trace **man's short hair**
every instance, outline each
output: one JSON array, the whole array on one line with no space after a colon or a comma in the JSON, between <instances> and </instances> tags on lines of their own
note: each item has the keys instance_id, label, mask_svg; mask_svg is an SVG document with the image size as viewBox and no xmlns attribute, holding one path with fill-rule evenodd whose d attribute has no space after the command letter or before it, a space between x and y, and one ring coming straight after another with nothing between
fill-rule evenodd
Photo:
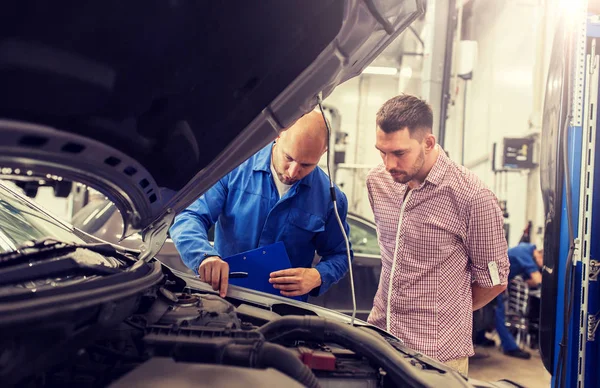
<instances>
[{"instance_id":1,"label":"man's short hair","mask_svg":"<svg viewBox=\"0 0 600 388\"><path fill-rule=\"evenodd\" d=\"M422 139L423 134L427 133L431 133L433 122L433 113L431 108L427 102L411 95L403 94L392 98L385 102L376 114L376 123L379 128L386 133L392 133L403 129L408 128L411 137Z\"/></svg>"}]
</instances>

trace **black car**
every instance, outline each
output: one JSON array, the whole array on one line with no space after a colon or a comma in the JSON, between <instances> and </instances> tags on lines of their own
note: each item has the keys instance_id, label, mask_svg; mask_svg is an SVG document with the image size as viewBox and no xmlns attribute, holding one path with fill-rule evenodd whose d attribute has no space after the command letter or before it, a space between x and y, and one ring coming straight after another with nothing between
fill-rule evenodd
<instances>
[{"instance_id":1,"label":"black car","mask_svg":"<svg viewBox=\"0 0 600 388\"><path fill-rule=\"evenodd\" d=\"M226 299L218 297L209 286L188 274L172 270L153 259L164 243L173 218L225 174L274 139L278 133L312 108L339 84L356 75L424 10L419 0L345 0L236 2L167 0L97 1L54 1L24 0L0 4L0 166L40 176L51 174L96 188L113 201L124 218L124 236L141 233L144 245L136 251L98 240L61 222L5 186L0 187L3 251L0 255L0 382L2 386L230 386L396 386L437 387L490 386L468 380L453 370L407 348L394 336L340 313L290 299L232 287Z\"/></svg>"}]
</instances>

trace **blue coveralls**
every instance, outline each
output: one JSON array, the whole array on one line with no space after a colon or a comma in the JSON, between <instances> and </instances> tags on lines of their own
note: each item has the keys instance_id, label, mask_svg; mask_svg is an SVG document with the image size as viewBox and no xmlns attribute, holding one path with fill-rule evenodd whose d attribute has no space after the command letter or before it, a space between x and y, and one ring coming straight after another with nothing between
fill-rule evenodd
<instances>
[{"instance_id":1,"label":"blue coveralls","mask_svg":"<svg viewBox=\"0 0 600 388\"><path fill-rule=\"evenodd\" d=\"M292 267L311 268L315 251L323 258L315 267L321 275L322 285L309 293L316 296L322 294L346 274L348 267L345 242L333 210L333 204L330 197L329 180L326 174L318 167L291 187L289 191L280 199L270 168L272 145L271 143L220 180L201 197L175 218L170 234L185 264L197 273L198 268L204 257L219 256L223 258L280 241L285 245ZM349 229L346 219L348 205L345 195L336 187L339 214L348 235ZM215 224L215 236L214 247L208 242L207 231Z\"/></svg>"}]
</instances>

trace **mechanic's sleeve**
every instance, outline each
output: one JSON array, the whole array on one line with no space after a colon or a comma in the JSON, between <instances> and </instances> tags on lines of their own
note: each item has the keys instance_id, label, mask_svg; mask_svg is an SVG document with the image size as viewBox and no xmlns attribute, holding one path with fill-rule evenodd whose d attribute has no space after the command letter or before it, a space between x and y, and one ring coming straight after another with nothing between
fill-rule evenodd
<instances>
[{"instance_id":1,"label":"mechanic's sleeve","mask_svg":"<svg viewBox=\"0 0 600 388\"><path fill-rule=\"evenodd\" d=\"M504 221L498 202L495 196L489 189L485 188L476 193L472 199L467 212L468 221L467 226L466 247L470 262L474 282L481 287L489 288L499 284L504 285L508 283L509 267L508 250L503 227ZM490 263L495 263L499 283L494 284L492 280L492 274L495 270L490 270Z\"/></svg>"},{"instance_id":2,"label":"mechanic's sleeve","mask_svg":"<svg viewBox=\"0 0 600 388\"><path fill-rule=\"evenodd\" d=\"M225 176L212 187L203 195L191 205L175 217L174 223L170 229L170 234L179 253L184 263L197 274L199 265L204 258L212 256L219 256L219 254L209 242L207 235L209 230L216 222L225 204L228 191L227 186L228 176Z\"/></svg>"},{"instance_id":3,"label":"mechanic's sleeve","mask_svg":"<svg viewBox=\"0 0 600 388\"><path fill-rule=\"evenodd\" d=\"M313 289L310 293L311 296L317 296L326 292L332 285L336 283L345 275L348 270L348 261L345 241L332 206L325 224L325 230L317 234L315 238L315 244L318 256L321 256L321 260L315 267L320 274L322 283L320 287ZM348 206L346 196L336 186L336 192L339 215L348 238L350 237L350 229L346 219ZM353 258L353 252L350 245L351 260Z\"/></svg>"}]
</instances>

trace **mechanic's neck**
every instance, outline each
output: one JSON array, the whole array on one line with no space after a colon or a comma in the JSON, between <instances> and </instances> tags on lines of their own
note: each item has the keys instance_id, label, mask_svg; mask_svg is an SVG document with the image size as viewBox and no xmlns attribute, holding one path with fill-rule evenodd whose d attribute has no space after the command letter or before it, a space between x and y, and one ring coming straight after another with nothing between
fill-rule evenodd
<instances>
[{"instance_id":1,"label":"mechanic's neck","mask_svg":"<svg viewBox=\"0 0 600 388\"><path fill-rule=\"evenodd\" d=\"M428 176L430 172L435 164L439 155L439 147L436 143L433 150L425 155L425 160L423 166L415 177L410 181L407 184L410 190L416 189L421 186Z\"/></svg>"}]
</instances>

